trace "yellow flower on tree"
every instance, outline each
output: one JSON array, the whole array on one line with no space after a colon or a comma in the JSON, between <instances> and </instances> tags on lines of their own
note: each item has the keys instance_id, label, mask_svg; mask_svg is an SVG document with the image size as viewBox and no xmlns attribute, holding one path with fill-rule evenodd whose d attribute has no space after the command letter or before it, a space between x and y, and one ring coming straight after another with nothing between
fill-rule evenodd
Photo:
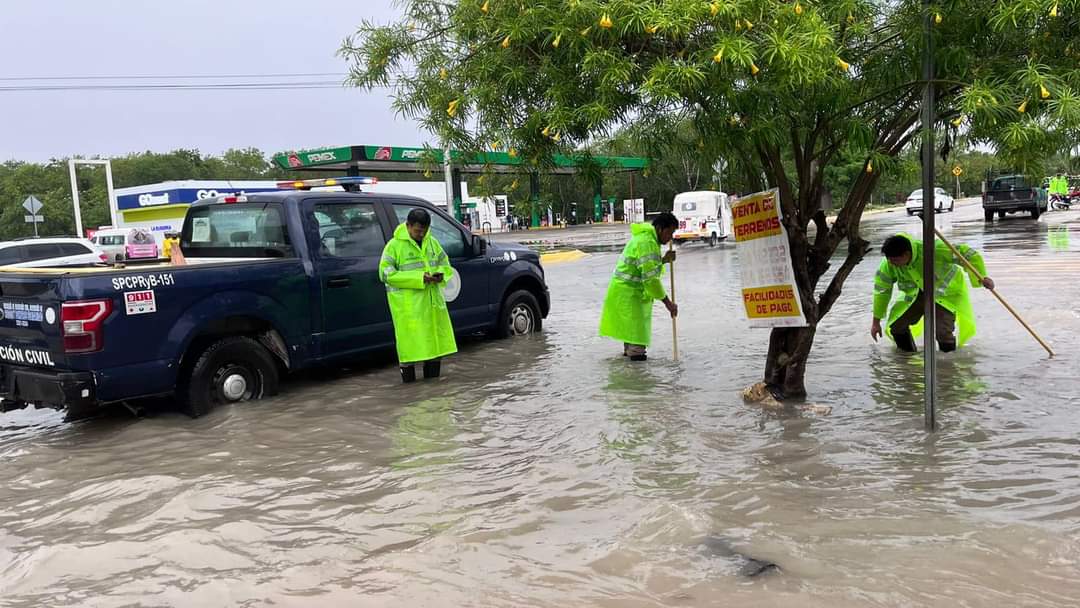
<instances>
[{"instance_id":1,"label":"yellow flower on tree","mask_svg":"<svg viewBox=\"0 0 1080 608\"><path fill-rule=\"evenodd\" d=\"M518 154L517 150L514 148L510 148L508 152L508 154L511 158L515 158L519 155Z\"/></svg>"},{"instance_id":2,"label":"yellow flower on tree","mask_svg":"<svg viewBox=\"0 0 1080 608\"><path fill-rule=\"evenodd\" d=\"M654 25L650 25L645 27L645 32L649 34L653 34L657 32L658 31L658 27Z\"/></svg>"},{"instance_id":3,"label":"yellow flower on tree","mask_svg":"<svg viewBox=\"0 0 1080 608\"><path fill-rule=\"evenodd\" d=\"M456 99L451 101L448 105L447 110L447 114L451 117L455 117L458 111L458 108L460 103L460 99Z\"/></svg>"},{"instance_id":4,"label":"yellow flower on tree","mask_svg":"<svg viewBox=\"0 0 1080 608\"><path fill-rule=\"evenodd\" d=\"M723 62L723 55L724 49L720 48L714 56L713 58L714 62L719 63Z\"/></svg>"},{"instance_id":5,"label":"yellow flower on tree","mask_svg":"<svg viewBox=\"0 0 1080 608\"><path fill-rule=\"evenodd\" d=\"M961 126L961 125L963 121L963 117L961 116L959 117L958 117L952 121L953 126L957 127Z\"/></svg>"},{"instance_id":6,"label":"yellow flower on tree","mask_svg":"<svg viewBox=\"0 0 1080 608\"><path fill-rule=\"evenodd\" d=\"M556 48L560 47L562 35L560 32L555 38L552 43L552 46Z\"/></svg>"},{"instance_id":7,"label":"yellow flower on tree","mask_svg":"<svg viewBox=\"0 0 1080 608\"><path fill-rule=\"evenodd\" d=\"M485 1L481 7L481 12L485 14L489 13L489 0L485 0Z\"/></svg>"},{"instance_id":8,"label":"yellow flower on tree","mask_svg":"<svg viewBox=\"0 0 1080 608\"><path fill-rule=\"evenodd\" d=\"M551 132L549 125L542 130L542 135L545 137L549 137Z\"/></svg>"},{"instance_id":9,"label":"yellow flower on tree","mask_svg":"<svg viewBox=\"0 0 1080 608\"><path fill-rule=\"evenodd\" d=\"M720 7L719 2L712 2L710 5L710 12L711 16L715 17L719 13Z\"/></svg>"},{"instance_id":10,"label":"yellow flower on tree","mask_svg":"<svg viewBox=\"0 0 1080 608\"><path fill-rule=\"evenodd\" d=\"M508 34L503 40L501 44L501 47L505 49L510 47L510 37Z\"/></svg>"},{"instance_id":11,"label":"yellow flower on tree","mask_svg":"<svg viewBox=\"0 0 1080 608\"><path fill-rule=\"evenodd\" d=\"M1056 2L1052 7L1052 8L1049 14L1051 18L1056 18L1058 15L1058 5Z\"/></svg>"},{"instance_id":12,"label":"yellow flower on tree","mask_svg":"<svg viewBox=\"0 0 1080 608\"><path fill-rule=\"evenodd\" d=\"M581 30L580 33L581 36L586 36L590 33L592 25Z\"/></svg>"},{"instance_id":13,"label":"yellow flower on tree","mask_svg":"<svg viewBox=\"0 0 1080 608\"><path fill-rule=\"evenodd\" d=\"M613 22L608 14L604 14L599 22L599 26L605 29L609 29L613 26Z\"/></svg>"},{"instance_id":14,"label":"yellow flower on tree","mask_svg":"<svg viewBox=\"0 0 1080 608\"><path fill-rule=\"evenodd\" d=\"M756 64L752 63L751 64L751 74L755 76L760 72L760 70Z\"/></svg>"},{"instance_id":15,"label":"yellow flower on tree","mask_svg":"<svg viewBox=\"0 0 1080 608\"><path fill-rule=\"evenodd\" d=\"M744 24L747 30L753 29L754 25L751 21L748 20L744 20Z\"/></svg>"},{"instance_id":16,"label":"yellow flower on tree","mask_svg":"<svg viewBox=\"0 0 1080 608\"><path fill-rule=\"evenodd\" d=\"M794 8L795 12L797 15L801 15L803 13L803 9L801 5L797 0Z\"/></svg>"},{"instance_id":17,"label":"yellow flower on tree","mask_svg":"<svg viewBox=\"0 0 1080 608\"><path fill-rule=\"evenodd\" d=\"M1025 113L1028 101L1024 100L1017 109L1019 113Z\"/></svg>"},{"instance_id":18,"label":"yellow flower on tree","mask_svg":"<svg viewBox=\"0 0 1080 608\"><path fill-rule=\"evenodd\" d=\"M849 71L851 67L849 63L838 57L837 60L837 64L841 69L845 71Z\"/></svg>"},{"instance_id":19,"label":"yellow flower on tree","mask_svg":"<svg viewBox=\"0 0 1080 608\"><path fill-rule=\"evenodd\" d=\"M871 174L872 174L874 170L873 168L872 161L867 161L866 169L866 173Z\"/></svg>"},{"instance_id":20,"label":"yellow flower on tree","mask_svg":"<svg viewBox=\"0 0 1080 608\"><path fill-rule=\"evenodd\" d=\"M1050 93L1048 89L1043 85L1040 85L1040 90L1041 98L1046 99L1050 97Z\"/></svg>"},{"instance_id":21,"label":"yellow flower on tree","mask_svg":"<svg viewBox=\"0 0 1080 608\"><path fill-rule=\"evenodd\" d=\"M441 80L446 80L448 76L448 72L445 68L441 68L443 69L440 69L439 76Z\"/></svg>"}]
</instances>

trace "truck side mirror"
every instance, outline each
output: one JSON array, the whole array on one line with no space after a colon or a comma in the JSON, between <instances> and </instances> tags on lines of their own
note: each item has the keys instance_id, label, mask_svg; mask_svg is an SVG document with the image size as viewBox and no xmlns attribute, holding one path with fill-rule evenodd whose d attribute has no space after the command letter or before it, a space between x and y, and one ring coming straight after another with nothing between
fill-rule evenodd
<instances>
[{"instance_id":1,"label":"truck side mirror","mask_svg":"<svg viewBox=\"0 0 1080 608\"><path fill-rule=\"evenodd\" d=\"M478 236L473 236L472 245L473 257L478 257L483 255L486 253L487 247L486 241L482 238Z\"/></svg>"}]
</instances>

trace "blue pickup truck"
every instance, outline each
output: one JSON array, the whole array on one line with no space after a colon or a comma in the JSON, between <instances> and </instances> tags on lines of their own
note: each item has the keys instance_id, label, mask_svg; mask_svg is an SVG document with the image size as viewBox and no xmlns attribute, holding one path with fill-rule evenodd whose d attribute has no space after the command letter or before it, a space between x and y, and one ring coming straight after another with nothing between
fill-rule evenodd
<instances>
[{"instance_id":1,"label":"blue pickup truck","mask_svg":"<svg viewBox=\"0 0 1080 608\"><path fill-rule=\"evenodd\" d=\"M502 337L539 331L551 304L538 254L520 246L490 244L429 203L412 197L349 192L291 191L211 198L195 203L188 209L179 243L187 263L0 270L0 411L33 405L66 408L71 419L86 416L102 405L173 393L190 414L199 415L220 404L256 399L275 393L282 374L393 347L393 328L384 288L378 278L378 263L386 241L412 208L426 208L432 216L431 231L445 249L461 282L456 294L447 293L452 321L458 334L486 332Z\"/></svg>"}]
</instances>

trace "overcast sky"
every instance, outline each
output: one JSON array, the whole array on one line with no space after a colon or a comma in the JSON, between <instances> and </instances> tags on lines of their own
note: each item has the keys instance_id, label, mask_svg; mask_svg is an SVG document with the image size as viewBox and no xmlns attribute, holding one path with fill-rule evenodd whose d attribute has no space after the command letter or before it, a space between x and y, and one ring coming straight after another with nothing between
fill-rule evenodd
<instances>
[{"instance_id":1,"label":"overcast sky","mask_svg":"<svg viewBox=\"0 0 1080 608\"><path fill-rule=\"evenodd\" d=\"M88 84L84 82L17 80L26 77L115 76L181 76L239 74L301 74L330 72L340 75L291 79L308 81L341 80L347 64L335 54L342 40L365 18L388 23L399 13L389 0L43 0L4 0L0 23L0 160L42 160L73 155L119 155L147 150L166 151L182 147L217 154L231 147L255 146L266 152L339 144L420 145L428 136L410 121L396 117L390 109L386 91L363 92L353 89L320 89L285 91L9 91L12 86ZM240 79L181 81L167 78L160 80L126 81L122 84L149 83L244 82ZM98 80L89 84L114 84L118 81Z\"/></svg>"}]
</instances>

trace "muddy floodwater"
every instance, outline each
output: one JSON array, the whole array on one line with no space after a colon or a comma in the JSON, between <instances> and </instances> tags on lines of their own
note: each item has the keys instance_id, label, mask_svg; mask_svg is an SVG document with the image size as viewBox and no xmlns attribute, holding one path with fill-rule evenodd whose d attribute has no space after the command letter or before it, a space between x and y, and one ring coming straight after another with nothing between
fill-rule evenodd
<instances>
[{"instance_id":1,"label":"muddy floodwater","mask_svg":"<svg viewBox=\"0 0 1080 608\"><path fill-rule=\"evenodd\" d=\"M599 309L617 253L601 248L582 259L547 267L555 307L541 335L509 341L472 341L444 365L443 379L404 387L391 364L326 372L294 380L273 400L220 409L196 421L167 411L139 420L121 413L73 424L48 409L0 415L0 605L7 607L106 606L495 606L504 607L795 606L1075 606L1080 604L1080 379L1080 212L1053 212L1035 222L1017 216L985 226L977 204L938 217L946 235L983 250L1000 291L1060 353L1052 361L987 292L973 294L980 332L967 349L940 358L940 432L923 431L921 359L869 340L871 289L877 251L855 271L841 300L819 330L807 380L812 402L834 406L831 415L777 414L742 403L738 391L761 376L768 332L747 329L738 305L738 256L733 247L685 246L676 267L681 361L671 359L671 324L657 308L650 362L632 365L621 356L621 346L596 336ZM875 244L897 230L919 231L918 220L894 212L866 219L864 230ZM739 567L743 555L775 563L780 569L748 578Z\"/></svg>"}]
</instances>

